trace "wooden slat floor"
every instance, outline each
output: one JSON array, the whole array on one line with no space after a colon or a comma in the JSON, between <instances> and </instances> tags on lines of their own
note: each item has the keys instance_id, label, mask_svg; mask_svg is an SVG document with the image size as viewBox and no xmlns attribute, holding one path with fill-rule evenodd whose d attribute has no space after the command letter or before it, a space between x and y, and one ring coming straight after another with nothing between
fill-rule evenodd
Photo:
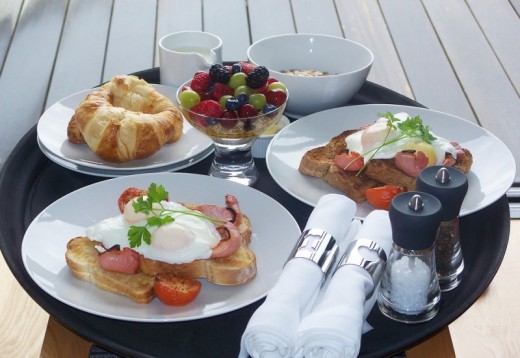
<instances>
[{"instance_id":1,"label":"wooden slat floor","mask_svg":"<svg viewBox=\"0 0 520 358\"><path fill-rule=\"evenodd\" d=\"M469 0L463 1L441 0L207 0L1 0L0 5L0 120L3 126L0 132L0 168L18 141L36 122L45 109L65 96L95 86L116 74L129 73L158 66L157 39L170 32L185 30L202 30L215 33L224 39L224 61L246 60L246 50L251 43L264 37L283 33L304 32L320 33L345 37L362 43L374 51L375 61L368 79L412 98L430 108L462 117L491 131L507 145L520 163L520 70L520 0Z\"/></svg>"}]
</instances>

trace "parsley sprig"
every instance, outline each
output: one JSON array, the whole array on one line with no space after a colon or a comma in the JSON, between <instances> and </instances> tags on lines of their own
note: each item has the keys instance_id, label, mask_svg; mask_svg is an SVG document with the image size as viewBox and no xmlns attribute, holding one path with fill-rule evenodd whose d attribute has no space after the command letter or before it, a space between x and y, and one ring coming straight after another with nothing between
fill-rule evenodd
<instances>
[{"instance_id":1,"label":"parsley sprig","mask_svg":"<svg viewBox=\"0 0 520 358\"><path fill-rule=\"evenodd\" d=\"M347 165L344 169L345 170L355 161L371 153L371 155L363 166L358 172L357 175L361 173L366 166L383 147L399 141L405 138L416 138L419 140L430 144L437 139L430 131L430 126L426 126L424 125L420 116L410 117L403 121L396 117L390 111L385 113L378 113L378 115L387 119L387 125L388 129L382 144L381 144L362 154ZM392 130L400 130L401 134L391 139L388 139Z\"/></svg>"},{"instance_id":2,"label":"parsley sprig","mask_svg":"<svg viewBox=\"0 0 520 358\"><path fill-rule=\"evenodd\" d=\"M224 222L218 219L212 218L194 210L180 210L168 208L163 205L163 201L168 200L168 193L163 186L155 183L151 183L146 196L142 196L133 201L132 205L135 213L143 213L147 215L146 224L142 226L135 225L131 225L128 231L128 238L131 248L139 247L143 242L149 245L151 244L151 233L148 228L155 227L159 227L168 223L175 221L175 217L170 216L175 213L194 216L212 221L212 222L220 224Z\"/></svg>"}]
</instances>

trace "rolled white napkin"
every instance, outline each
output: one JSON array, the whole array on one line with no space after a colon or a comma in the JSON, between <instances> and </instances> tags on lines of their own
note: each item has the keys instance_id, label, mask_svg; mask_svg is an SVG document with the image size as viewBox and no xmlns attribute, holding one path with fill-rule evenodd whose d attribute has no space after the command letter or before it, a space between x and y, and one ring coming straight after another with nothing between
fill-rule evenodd
<instances>
[{"instance_id":1,"label":"rolled white napkin","mask_svg":"<svg viewBox=\"0 0 520 358\"><path fill-rule=\"evenodd\" d=\"M324 275L319 266L310 260L303 258L295 258L288 261L282 271L280 278L268 294L265 301L255 312L251 318L242 336L239 357L246 357L250 355L255 358L260 357L266 358L273 357L293 357L295 353L296 333L302 317L309 312L317 296L324 279ZM345 196L336 194L328 194L321 197L307 222L305 229L322 229L329 233L337 240L341 240L346 234L355 213L356 207L355 203Z\"/></svg>"},{"instance_id":2,"label":"rolled white napkin","mask_svg":"<svg viewBox=\"0 0 520 358\"><path fill-rule=\"evenodd\" d=\"M320 296L311 312L302 320L297 333L296 356L308 358L358 357L365 320L375 303L374 294L367 301L367 296L371 293L374 287L373 279L367 271L355 265L346 265L337 269ZM385 254L389 255L392 242L391 227L387 211L377 210L370 213L365 219L354 240L363 238L375 241L385 250Z\"/></svg>"}]
</instances>

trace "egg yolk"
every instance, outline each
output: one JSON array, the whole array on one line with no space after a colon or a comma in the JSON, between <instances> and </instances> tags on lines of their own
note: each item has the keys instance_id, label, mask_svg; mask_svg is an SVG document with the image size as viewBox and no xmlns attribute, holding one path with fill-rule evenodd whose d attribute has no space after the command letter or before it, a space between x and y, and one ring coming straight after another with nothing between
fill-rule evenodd
<instances>
[{"instance_id":1,"label":"egg yolk","mask_svg":"<svg viewBox=\"0 0 520 358\"><path fill-rule=\"evenodd\" d=\"M403 150L409 150L422 151L428 159L428 165L426 166L431 166L435 164L437 160L437 157L434 148L431 144L424 142L416 141L418 142L412 142L408 143L403 146Z\"/></svg>"}]
</instances>

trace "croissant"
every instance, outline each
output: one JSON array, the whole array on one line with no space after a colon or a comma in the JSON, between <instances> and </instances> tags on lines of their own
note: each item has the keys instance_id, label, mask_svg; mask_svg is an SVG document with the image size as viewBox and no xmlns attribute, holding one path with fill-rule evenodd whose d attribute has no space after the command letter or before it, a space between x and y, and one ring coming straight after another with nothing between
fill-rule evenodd
<instances>
[{"instance_id":1,"label":"croissant","mask_svg":"<svg viewBox=\"0 0 520 358\"><path fill-rule=\"evenodd\" d=\"M93 152L102 159L111 162L125 162L130 160L146 158L157 152L165 143L177 141L180 137L183 129L183 118L177 107L166 97L160 93L151 85L135 76L120 75L114 77L95 91L87 95L77 108L68 125L67 132L68 141L75 144L86 143Z\"/></svg>"}]
</instances>

